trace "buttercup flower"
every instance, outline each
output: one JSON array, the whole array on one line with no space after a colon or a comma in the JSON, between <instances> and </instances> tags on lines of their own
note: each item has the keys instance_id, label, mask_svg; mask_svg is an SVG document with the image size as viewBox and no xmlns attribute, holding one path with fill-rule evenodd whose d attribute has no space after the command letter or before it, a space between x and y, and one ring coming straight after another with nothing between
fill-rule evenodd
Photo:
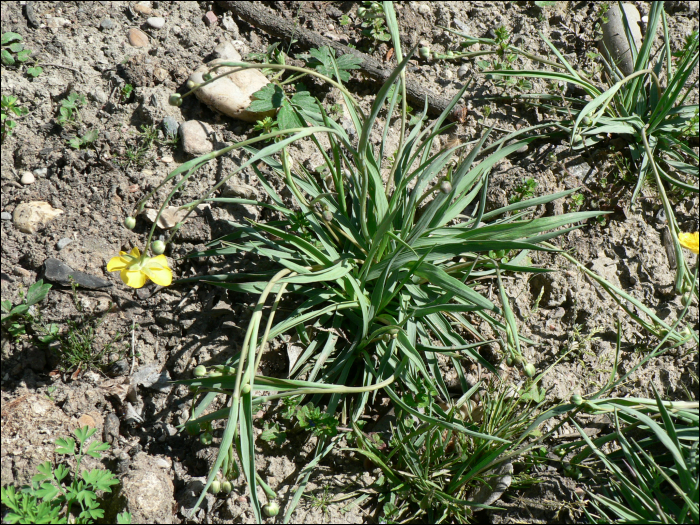
<instances>
[{"instance_id":1,"label":"buttercup flower","mask_svg":"<svg viewBox=\"0 0 700 525\"><path fill-rule=\"evenodd\" d=\"M678 238L682 246L690 250L696 254L700 253L699 252L699 232L691 233L686 233L682 232L678 234Z\"/></svg>"},{"instance_id":2,"label":"buttercup flower","mask_svg":"<svg viewBox=\"0 0 700 525\"><path fill-rule=\"evenodd\" d=\"M107 271L120 271L120 276L123 282L128 286L135 288L140 288L144 286L149 279L161 286L169 286L172 282L172 272L168 265L165 255L159 255L155 257L147 257L145 254L141 255L138 248L134 247L130 253L121 251L119 256L111 258L107 266Z\"/></svg>"}]
</instances>

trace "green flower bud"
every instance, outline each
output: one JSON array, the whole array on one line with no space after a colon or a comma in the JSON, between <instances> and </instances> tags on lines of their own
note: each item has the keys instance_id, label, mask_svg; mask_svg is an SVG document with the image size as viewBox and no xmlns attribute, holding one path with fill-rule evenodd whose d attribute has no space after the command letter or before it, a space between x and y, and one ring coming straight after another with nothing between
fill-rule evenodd
<instances>
[{"instance_id":1,"label":"green flower bud","mask_svg":"<svg viewBox=\"0 0 700 525\"><path fill-rule=\"evenodd\" d=\"M198 422L189 422L185 425L185 429L188 434L192 436L198 435L201 432L201 428Z\"/></svg>"},{"instance_id":2,"label":"green flower bud","mask_svg":"<svg viewBox=\"0 0 700 525\"><path fill-rule=\"evenodd\" d=\"M571 396L571 402L577 406L581 406L582 405L584 401L581 395L577 394L575 394Z\"/></svg>"},{"instance_id":3,"label":"green flower bud","mask_svg":"<svg viewBox=\"0 0 700 525\"><path fill-rule=\"evenodd\" d=\"M209 492L213 494L216 494L220 492L221 488L221 482L218 480L214 480L211 484L209 488Z\"/></svg>"},{"instance_id":4,"label":"green flower bud","mask_svg":"<svg viewBox=\"0 0 700 525\"><path fill-rule=\"evenodd\" d=\"M523 370L526 376L530 378L531 378L536 374L536 370L534 365L530 363L529 363L524 366Z\"/></svg>"},{"instance_id":5,"label":"green flower bud","mask_svg":"<svg viewBox=\"0 0 700 525\"><path fill-rule=\"evenodd\" d=\"M452 191L452 186L450 182L446 180L444 180L440 185L440 191L444 194L448 194Z\"/></svg>"},{"instance_id":6,"label":"green flower bud","mask_svg":"<svg viewBox=\"0 0 700 525\"><path fill-rule=\"evenodd\" d=\"M333 217L333 215L329 210L325 210L322 214L323 220L328 222L332 221Z\"/></svg>"},{"instance_id":7,"label":"green flower bud","mask_svg":"<svg viewBox=\"0 0 700 525\"><path fill-rule=\"evenodd\" d=\"M273 501L264 505L262 509L264 514L268 517L274 517L278 515L280 508L279 510L279 505L274 501Z\"/></svg>"},{"instance_id":8,"label":"green flower bud","mask_svg":"<svg viewBox=\"0 0 700 525\"><path fill-rule=\"evenodd\" d=\"M522 364L523 362L524 361L522 356L515 354L512 359L515 366L518 366Z\"/></svg>"},{"instance_id":9,"label":"green flower bud","mask_svg":"<svg viewBox=\"0 0 700 525\"><path fill-rule=\"evenodd\" d=\"M512 356L510 355L508 355L506 359L506 364L508 367L512 367L514 364L514 360Z\"/></svg>"},{"instance_id":10,"label":"green flower bud","mask_svg":"<svg viewBox=\"0 0 700 525\"><path fill-rule=\"evenodd\" d=\"M451 58L454 57L454 52L452 50L448 50L446 54L448 58L449 57Z\"/></svg>"},{"instance_id":11,"label":"green flower bud","mask_svg":"<svg viewBox=\"0 0 700 525\"><path fill-rule=\"evenodd\" d=\"M427 47L421 47L418 52L420 57L420 58L428 60L430 56L430 48L426 46Z\"/></svg>"},{"instance_id":12,"label":"green flower bud","mask_svg":"<svg viewBox=\"0 0 700 525\"><path fill-rule=\"evenodd\" d=\"M249 383L245 383L247 384L242 385L241 389L241 393L244 394L249 394L251 390L251 387Z\"/></svg>"},{"instance_id":13,"label":"green flower bud","mask_svg":"<svg viewBox=\"0 0 700 525\"><path fill-rule=\"evenodd\" d=\"M582 123L586 126L590 126L592 123L593 122L591 118L587 116L582 119Z\"/></svg>"},{"instance_id":14,"label":"green flower bud","mask_svg":"<svg viewBox=\"0 0 700 525\"><path fill-rule=\"evenodd\" d=\"M193 377L203 377L207 375L207 370L205 366L203 365L199 365L194 369L193 373Z\"/></svg>"},{"instance_id":15,"label":"green flower bud","mask_svg":"<svg viewBox=\"0 0 700 525\"><path fill-rule=\"evenodd\" d=\"M583 140L583 138L581 134L575 134L573 137L573 144L580 144Z\"/></svg>"},{"instance_id":16,"label":"green flower bud","mask_svg":"<svg viewBox=\"0 0 700 525\"><path fill-rule=\"evenodd\" d=\"M176 94L171 94L168 101L170 105L178 107L182 105L183 99L182 101L182 97L180 94L174 93Z\"/></svg>"},{"instance_id":17,"label":"green flower bud","mask_svg":"<svg viewBox=\"0 0 700 525\"><path fill-rule=\"evenodd\" d=\"M359 6L357 10L357 15L362 18L363 17L365 16L366 12L366 8L362 6Z\"/></svg>"},{"instance_id":18,"label":"green flower bud","mask_svg":"<svg viewBox=\"0 0 700 525\"><path fill-rule=\"evenodd\" d=\"M226 494L230 494L232 491L232 485L230 481L226 480L221 483L221 490Z\"/></svg>"},{"instance_id":19,"label":"green flower bud","mask_svg":"<svg viewBox=\"0 0 700 525\"><path fill-rule=\"evenodd\" d=\"M200 437L200 441L203 445L207 446L212 444L213 438L212 434L209 432L204 432Z\"/></svg>"},{"instance_id":20,"label":"green flower bud","mask_svg":"<svg viewBox=\"0 0 700 525\"><path fill-rule=\"evenodd\" d=\"M127 217L126 217L124 221L124 225L127 229L131 230L134 229L135 225L136 225L136 221L134 217L129 216Z\"/></svg>"},{"instance_id":21,"label":"green flower bud","mask_svg":"<svg viewBox=\"0 0 700 525\"><path fill-rule=\"evenodd\" d=\"M153 242L151 247L154 254L159 255L164 253L166 246L166 245L163 241L159 240Z\"/></svg>"}]
</instances>

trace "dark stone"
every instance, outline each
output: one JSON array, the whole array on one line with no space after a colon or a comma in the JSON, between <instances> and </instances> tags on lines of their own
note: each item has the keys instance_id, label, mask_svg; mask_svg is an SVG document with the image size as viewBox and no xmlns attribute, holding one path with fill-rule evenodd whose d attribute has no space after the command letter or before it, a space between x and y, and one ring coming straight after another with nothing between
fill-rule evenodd
<instances>
[{"instance_id":1,"label":"dark stone","mask_svg":"<svg viewBox=\"0 0 700 525\"><path fill-rule=\"evenodd\" d=\"M25 357L25 364L35 371L39 372L43 370L46 365L46 359L45 352L41 349L35 346L31 346L26 352Z\"/></svg>"},{"instance_id":2,"label":"dark stone","mask_svg":"<svg viewBox=\"0 0 700 525\"><path fill-rule=\"evenodd\" d=\"M80 287L94 290L111 287L112 283L102 278L87 274L83 272L74 270L60 260L53 258L47 258L44 263L44 278L60 285L71 286L71 277Z\"/></svg>"},{"instance_id":3,"label":"dark stone","mask_svg":"<svg viewBox=\"0 0 700 525\"><path fill-rule=\"evenodd\" d=\"M120 359L110 365L106 372L107 376L114 377L124 375L128 372L129 368L129 364L126 359Z\"/></svg>"}]
</instances>

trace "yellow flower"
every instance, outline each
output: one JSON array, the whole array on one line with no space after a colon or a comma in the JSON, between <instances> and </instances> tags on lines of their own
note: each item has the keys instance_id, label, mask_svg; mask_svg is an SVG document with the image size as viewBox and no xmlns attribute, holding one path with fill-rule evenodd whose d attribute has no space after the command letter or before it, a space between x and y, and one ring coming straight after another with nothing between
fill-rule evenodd
<instances>
[{"instance_id":1,"label":"yellow flower","mask_svg":"<svg viewBox=\"0 0 700 525\"><path fill-rule=\"evenodd\" d=\"M682 232L678 234L678 238L682 246L690 250L696 254L700 253L699 252L699 232L691 233L686 233Z\"/></svg>"},{"instance_id":2,"label":"yellow flower","mask_svg":"<svg viewBox=\"0 0 700 525\"><path fill-rule=\"evenodd\" d=\"M120 276L123 282L128 286L135 288L140 288L144 286L149 279L161 286L169 286L172 282L172 272L168 265L165 255L160 255L151 258L145 255L141 255L139 249L136 247L129 253L121 251L119 256L111 258L107 266L107 271L120 271Z\"/></svg>"}]
</instances>

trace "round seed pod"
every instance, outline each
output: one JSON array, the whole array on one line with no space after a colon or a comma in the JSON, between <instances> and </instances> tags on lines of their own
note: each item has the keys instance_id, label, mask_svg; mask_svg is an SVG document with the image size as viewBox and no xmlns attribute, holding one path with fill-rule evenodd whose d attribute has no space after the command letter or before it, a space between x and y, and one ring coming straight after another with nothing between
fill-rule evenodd
<instances>
[{"instance_id":1,"label":"round seed pod","mask_svg":"<svg viewBox=\"0 0 700 525\"><path fill-rule=\"evenodd\" d=\"M213 480L209 488L209 492L213 494L216 494L220 492L221 488L221 482L218 480Z\"/></svg>"},{"instance_id":2,"label":"round seed pod","mask_svg":"<svg viewBox=\"0 0 700 525\"><path fill-rule=\"evenodd\" d=\"M207 370L205 366L203 365L199 365L194 369L193 373L193 377L203 377L207 375Z\"/></svg>"},{"instance_id":3,"label":"round seed pod","mask_svg":"<svg viewBox=\"0 0 700 525\"><path fill-rule=\"evenodd\" d=\"M264 514L269 517L274 517L278 515L280 508L279 510L279 505L274 501L273 501L264 505L262 509Z\"/></svg>"},{"instance_id":4,"label":"round seed pod","mask_svg":"<svg viewBox=\"0 0 700 525\"><path fill-rule=\"evenodd\" d=\"M516 366L518 366L522 364L523 362L524 361L522 356L516 354L512 357L513 363Z\"/></svg>"},{"instance_id":5,"label":"round seed pod","mask_svg":"<svg viewBox=\"0 0 700 525\"><path fill-rule=\"evenodd\" d=\"M124 221L124 225L127 229L131 230L135 227L136 223L135 217L127 216Z\"/></svg>"},{"instance_id":6,"label":"round seed pod","mask_svg":"<svg viewBox=\"0 0 700 525\"><path fill-rule=\"evenodd\" d=\"M443 194L447 194L451 192L452 188L452 186L450 182L446 180L444 180L440 185L440 190Z\"/></svg>"},{"instance_id":7,"label":"round seed pod","mask_svg":"<svg viewBox=\"0 0 700 525\"><path fill-rule=\"evenodd\" d=\"M185 426L185 430L189 435L194 436L198 435L201 431L201 428L198 422L188 422Z\"/></svg>"},{"instance_id":8,"label":"round seed pod","mask_svg":"<svg viewBox=\"0 0 700 525\"><path fill-rule=\"evenodd\" d=\"M179 94L171 94L168 101L170 105L178 107L182 105L182 96Z\"/></svg>"},{"instance_id":9,"label":"round seed pod","mask_svg":"<svg viewBox=\"0 0 700 525\"><path fill-rule=\"evenodd\" d=\"M333 215L329 210L325 210L322 214L323 220L328 222L332 221L333 217Z\"/></svg>"},{"instance_id":10,"label":"round seed pod","mask_svg":"<svg viewBox=\"0 0 700 525\"><path fill-rule=\"evenodd\" d=\"M420 58L427 60L430 56L430 48L426 46L427 47L423 47L419 48L418 55L419 53Z\"/></svg>"},{"instance_id":11,"label":"round seed pod","mask_svg":"<svg viewBox=\"0 0 700 525\"><path fill-rule=\"evenodd\" d=\"M523 370L526 376L530 378L531 378L536 374L536 370L534 365L530 363L529 363L524 366Z\"/></svg>"},{"instance_id":12,"label":"round seed pod","mask_svg":"<svg viewBox=\"0 0 700 525\"><path fill-rule=\"evenodd\" d=\"M583 140L583 138L581 134L575 134L573 138L573 144L578 144L582 142Z\"/></svg>"},{"instance_id":13,"label":"round seed pod","mask_svg":"<svg viewBox=\"0 0 700 525\"><path fill-rule=\"evenodd\" d=\"M204 432L200 437L200 441L203 445L207 446L212 444L213 438L212 434L209 432Z\"/></svg>"},{"instance_id":14,"label":"round seed pod","mask_svg":"<svg viewBox=\"0 0 700 525\"><path fill-rule=\"evenodd\" d=\"M577 406L581 406L582 405L584 401L581 395L577 394L575 394L571 396L571 402Z\"/></svg>"},{"instance_id":15,"label":"round seed pod","mask_svg":"<svg viewBox=\"0 0 700 525\"><path fill-rule=\"evenodd\" d=\"M226 494L230 494L232 491L232 485L230 481L226 480L221 483L221 490Z\"/></svg>"},{"instance_id":16,"label":"round seed pod","mask_svg":"<svg viewBox=\"0 0 700 525\"><path fill-rule=\"evenodd\" d=\"M153 242L151 247L154 254L159 255L164 253L166 246L166 245L163 241L159 240Z\"/></svg>"},{"instance_id":17,"label":"round seed pod","mask_svg":"<svg viewBox=\"0 0 700 525\"><path fill-rule=\"evenodd\" d=\"M357 15L361 18L363 18L365 16L366 12L366 8L362 6L359 6L357 10Z\"/></svg>"},{"instance_id":18,"label":"round seed pod","mask_svg":"<svg viewBox=\"0 0 700 525\"><path fill-rule=\"evenodd\" d=\"M510 355L508 355L506 359L506 364L508 367L512 367L514 364L514 360L512 356Z\"/></svg>"},{"instance_id":19,"label":"round seed pod","mask_svg":"<svg viewBox=\"0 0 700 525\"><path fill-rule=\"evenodd\" d=\"M591 118L587 116L582 119L582 123L586 126L590 126L592 123L593 122Z\"/></svg>"},{"instance_id":20,"label":"round seed pod","mask_svg":"<svg viewBox=\"0 0 700 525\"><path fill-rule=\"evenodd\" d=\"M242 385L241 389L241 393L244 394L249 394L251 390L251 387L249 383L245 383L247 384Z\"/></svg>"}]
</instances>

